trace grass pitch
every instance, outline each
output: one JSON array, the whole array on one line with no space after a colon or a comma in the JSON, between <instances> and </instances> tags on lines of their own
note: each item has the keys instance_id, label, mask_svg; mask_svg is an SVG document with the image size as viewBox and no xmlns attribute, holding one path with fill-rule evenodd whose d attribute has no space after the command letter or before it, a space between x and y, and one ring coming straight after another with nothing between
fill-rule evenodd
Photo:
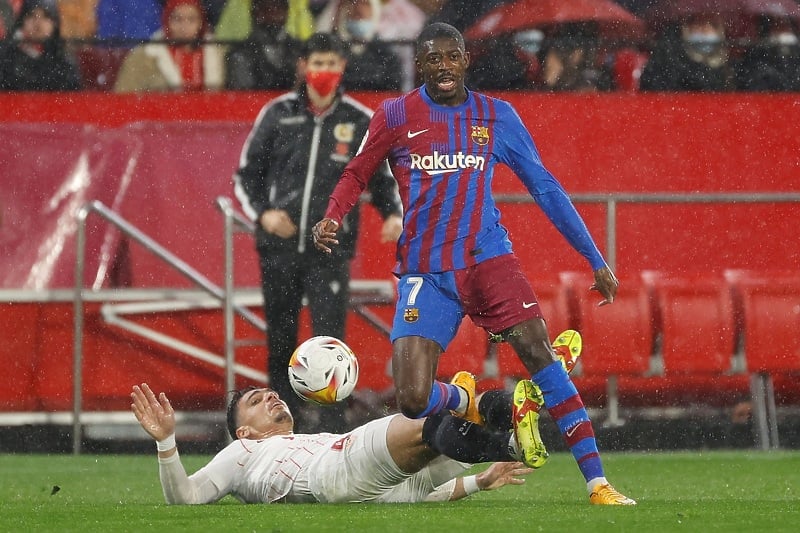
<instances>
[{"instance_id":1,"label":"grass pitch","mask_svg":"<svg viewBox=\"0 0 800 533\"><path fill-rule=\"evenodd\" d=\"M107 455L85 456L57 455L0 455L0 531L214 531L319 532L364 531L424 533L442 531L472 532L529 531L580 532L743 531L800 532L800 451L761 452L709 451L670 453L606 453L604 458L607 474L616 487L640 503L632 508L590 506L580 474L569 455L557 453L521 487L506 487L497 491L481 493L458 502L428 504L242 505L229 497L214 505L196 507L164 505L153 455ZM190 473L206 462L208 457L190 456L182 458Z\"/></svg>"}]
</instances>

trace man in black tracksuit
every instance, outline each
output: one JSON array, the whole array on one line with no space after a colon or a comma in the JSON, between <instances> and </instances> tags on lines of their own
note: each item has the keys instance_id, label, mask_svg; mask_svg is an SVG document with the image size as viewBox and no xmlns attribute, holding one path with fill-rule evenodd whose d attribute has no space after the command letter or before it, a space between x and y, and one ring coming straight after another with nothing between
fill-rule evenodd
<instances>
[{"instance_id":1,"label":"man in black tracksuit","mask_svg":"<svg viewBox=\"0 0 800 533\"><path fill-rule=\"evenodd\" d=\"M302 433L313 429L302 413L309 410L291 390L287 375L288 362L298 342L298 319L304 294L310 307L313 335L328 335L343 339L349 294L350 264L356 246L358 213L352 210L338 235L340 243L334 254L325 254L315 249L310 230L314 222L323 218L329 198L345 166L355 154L366 132L372 111L342 93L339 86L345 65L346 50L340 40L330 34L315 34L304 45L299 64L303 81L296 92L287 93L267 103L260 113L243 147L239 168L234 177L235 192L246 214L256 222L256 245L260 259L268 334L268 371L271 386L285 400L296 415L297 430ZM395 181L385 164L384 169L370 183L371 202L384 218L382 240L397 240L402 229L401 206ZM325 409L323 431L346 432L343 406Z\"/></svg>"}]
</instances>

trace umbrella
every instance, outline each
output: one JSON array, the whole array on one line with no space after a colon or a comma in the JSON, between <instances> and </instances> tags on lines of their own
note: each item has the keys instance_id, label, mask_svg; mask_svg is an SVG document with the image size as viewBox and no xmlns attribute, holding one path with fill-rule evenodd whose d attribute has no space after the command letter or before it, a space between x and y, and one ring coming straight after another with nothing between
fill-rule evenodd
<instances>
[{"instance_id":1,"label":"umbrella","mask_svg":"<svg viewBox=\"0 0 800 533\"><path fill-rule=\"evenodd\" d=\"M488 12L465 31L464 35L467 40L484 40L523 30L554 26L566 23L579 23L592 22L597 24L601 35L609 37L638 38L643 35L645 25L643 21L611 0L517 0L497 7Z\"/></svg>"},{"instance_id":2,"label":"umbrella","mask_svg":"<svg viewBox=\"0 0 800 533\"><path fill-rule=\"evenodd\" d=\"M777 18L790 18L800 25L800 5L794 0L660 0L647 10L644 17L655 29L659 29L667 23L679 21L693 15L710 14L719 16L725 24L731 36L742 36L747 33L751 33L754 28L753 22L757 16L767 16Z\"/></svg>"}]
</instances>

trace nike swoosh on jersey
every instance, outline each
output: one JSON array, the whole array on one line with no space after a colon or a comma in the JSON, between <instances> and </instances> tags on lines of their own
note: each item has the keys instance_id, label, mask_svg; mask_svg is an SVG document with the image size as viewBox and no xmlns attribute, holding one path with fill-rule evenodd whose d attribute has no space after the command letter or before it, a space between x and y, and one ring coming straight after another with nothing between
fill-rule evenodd
<instances>
[{"instance_id":1,"label":"nike swoosh on jersey","mask_svg":"<svg viewBox=\"0 0 800 533\"><path fill-rule=\"evenodd\" d=\"M532 303L523 302L522 304L523 308L527 309L537 304L537 302L530 302Z\"/></svg>"},{"instance_id":2,"label":"nike swoosh on jersey","mask_svg":"<svg viewBox=\"0 0 800 533\"><path fill-rule=\"evenodd\" d=\"M427 175L434 176L439 175L447 173L451 173L459 171L461 169L444 169L440 170L433 170L427 171Z\"/></svg>"},{"instance_id":3,"label":"nike swoosh on jersey","mask_svg":"<svg viewBox=\"0 0 800 533\"><path fill-rule=\"evenodd\" d=\"M577 430L580 424L576 424L567 430L566 431L565 433L566 437L572 437L572 436Z\"/></svg>"},{"instance_id":4,"label":"nike swoosh on jersey","mask_svg":"<svg viewBox=\"0 0 800 533\"><path fill-rule=\"evenodd\" d=\"M409 130L407 133L407 138L411 139L428 131L429 131L429 129L425 129L419 131L413 132Z\"/></svg>"}]
</instances>

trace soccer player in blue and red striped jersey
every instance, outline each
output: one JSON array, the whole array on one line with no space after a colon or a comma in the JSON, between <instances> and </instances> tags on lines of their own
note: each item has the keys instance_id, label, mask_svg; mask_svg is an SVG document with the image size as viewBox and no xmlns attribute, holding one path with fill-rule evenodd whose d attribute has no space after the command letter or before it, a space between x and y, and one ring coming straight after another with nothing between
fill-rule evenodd
<instances>
[{"instance_id":1,"label":"soccer player in blue and red striped jersey","mask_svg":"<svg viewBox=\"0 0 800 533\"><path fill-rule=\"evenodd\" d=\"M438 362L466 315L490 333L510 343L530 373L534 386L515 393L515 417L526 417L525 401L532 389L553 417L585 478L592 504L636 504L613 488L606 480L591 421L575 386L551 347L546 326L532 287L523 274L490 190L495 164L504 163L519 177L539 206L564 237L586 259L595 274L592 288L604 296L600 305L612 304L619 284L560 183L542 164L533 140L514 108L507 102L468 90L463 83L469 62L462 34L449 24L437 23L425 27L416 41L416 64L424 84L404 96L384 101L374 115L358 154L347 166L331 196L325 216L312 230L317 248L329 252L344 217L355 204L377 167L387 158L398 184L404 209L403 230L397 249L398 298L392 332L393 354L392 366L398 405L408 418L424 417L449 408L467 419L480 422L481 415L474 406L474 379L446 384L435 379ZM525 457L529 466L540 467L546 458L543 445L541 457Z\"/></svg>"}]
</instances>

